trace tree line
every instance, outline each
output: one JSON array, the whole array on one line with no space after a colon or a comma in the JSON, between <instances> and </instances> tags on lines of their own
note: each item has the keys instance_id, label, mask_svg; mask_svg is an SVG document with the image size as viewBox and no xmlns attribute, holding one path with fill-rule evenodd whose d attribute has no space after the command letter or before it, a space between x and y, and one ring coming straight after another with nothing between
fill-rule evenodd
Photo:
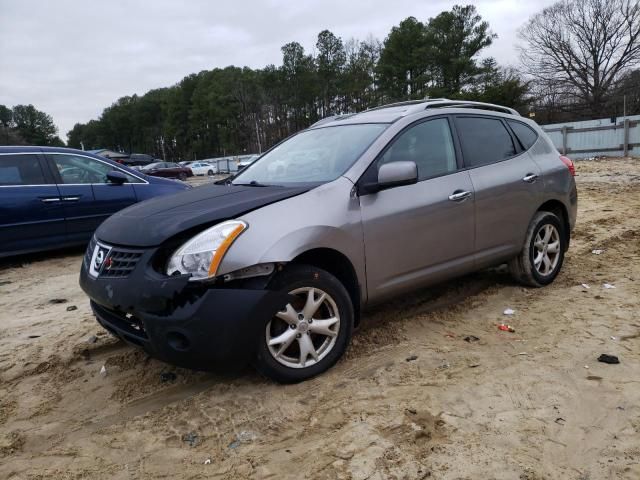
<instances>
[{"instance_id":1,"label":"tree line","mask_svg":"<svg viewBox=\"0 0 640 480\"><path fill-rule=\"evenodd\" d=\"M57 136L57 128L51 116L44 112L38 110L32 105L17 105L12 108L0 104L0 145L42 145L63 146L64 142Z\"/></svg>"},{"instance_id":2,"label":"tree line","mask_svg":"<svg viewBox=\"0 0 640 480\"><path fill-rule=\"evenodd\" d=\"M98 119L76 124L68 134L68 145L79 149L108 148L119 151L149 153L168 160L192 159L263 151L282 139L328 115L346 114L397 101L442 97L490 102L509 106L544 123L640 113L640 9L638 0L561 0L531 17L520 29L520 64L518 69L498 65L494 58L479 56L497 37L472 5L456 6L423 22L411 16L394 26L382 42L375 38L345 40L326 29L318 34L313 54L306 51L298 41L283 45L281 66L268 65L260 69L230 66L189 75L173 86L121 98L104 110ZM0 106L0 143L60 144L51 117L30 105L11 108Z\"/></svg>"},{"instance_id":3,"label":"tree line","mask_svg":"<svg viewBox=\"0 0 640 480\"><path fill-rule=\"evenodd\" d=\"M141 96L134 95L121 98L104 110L100 118L84 124L76 124L68 136L70 146L90 148L104 147L129 152L134 151L152 153L159 157L178 160L263 151L287 136L329 115L352 113L390 102L429 97L464 98L505 104L524 111L528 103L528 86L515 71L502 68L491 58L478 60L479 53L491 44L496 36L478 14L474 6L456 6L424 22L410 16L392 29L383 43L374 38L345 40L327 30L318 33L314 54L306 52L299 42L291 42L282 47L282 64L256 69L234 67L220 68L189 75L172 87L153 90Z\"/></svg>"}]
</instances>

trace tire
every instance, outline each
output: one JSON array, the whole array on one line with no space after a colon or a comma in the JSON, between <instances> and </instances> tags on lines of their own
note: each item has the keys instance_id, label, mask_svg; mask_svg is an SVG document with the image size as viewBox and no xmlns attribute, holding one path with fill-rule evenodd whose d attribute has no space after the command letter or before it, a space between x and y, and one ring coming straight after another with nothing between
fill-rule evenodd
<instances>
[{"instance_id":1,"label":"tire","mask_svg":"<svg viewBox=\"0 0 640 480\"><path fill-rule=\"evenodd\" d=\"M334 365L344 353L352 337L354 318L354 309L349 295L343 284L335 277L322 269L305 265L291 265L275 276L269 284L267 289L287 292L295 298L265 323L260 332L255 363L256 369L265 376L281 383L296 383L313 377L325 371ZM303 356L301 347L310 352L309 341L316 355L309 353ZM317 304L315 312L309 294L310 290L313 300Z\"/></svg>"},{"instance_id":2,"label":"tire","mask_svg":"<svg viewBox=\"0 0 640 480\"><path fill-rule=\"evenodd\" d=\"M187 174L183 172L181 173L180 173L178 177L181 181L185 181L187 178Z\"/></svg>"},{"instance_id":3,"label":"tire","mask_svg":"<svg viewBox=\"0 0 640 480\"><path fill-rule=\"evenodd\" d=\"M541 287L552 283L561 269L567 245L567 241L562 221L552 212L540 211L535 214L527 230L525 241L520 254L509 262L509 268L514 278L524 285L534 287ZM549 238L545 241L549 232Z\"/></svg>"},{"instance_id":4,"label":"tire","mask_svg":"<svg viewBox=\"0 0 640 480\"><path fill-rule=\"evenodd\" d=\"M213 176L214 174L212 170L208 170L207 175L209 176Z\"/></svg>"}]
</instances>

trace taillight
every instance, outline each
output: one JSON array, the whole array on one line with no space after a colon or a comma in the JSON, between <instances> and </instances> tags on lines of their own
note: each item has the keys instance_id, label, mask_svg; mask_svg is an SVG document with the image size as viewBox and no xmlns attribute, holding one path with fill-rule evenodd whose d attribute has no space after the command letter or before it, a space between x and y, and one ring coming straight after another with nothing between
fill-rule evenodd
<instances>
[{"instance_id":1,"label":"taillight","mask_svg":"<svg viewBox=\"0 0 640 480\"><path fill-rule=\"evenodd\" d=\"M572 160L565 156L561 155L559 158L567 167L572 176L575 176L576 172L575 171L575 166Z\"/></svg>"}]
</instances>

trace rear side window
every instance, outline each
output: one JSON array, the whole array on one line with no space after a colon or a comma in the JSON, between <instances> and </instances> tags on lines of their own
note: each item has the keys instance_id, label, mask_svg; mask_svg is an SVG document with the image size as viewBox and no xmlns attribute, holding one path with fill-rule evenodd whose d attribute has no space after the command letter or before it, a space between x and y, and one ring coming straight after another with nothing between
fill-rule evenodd
<instances>
[{"instance_id":1,"label":"rear side window","mask_svg":"<svg viewBox=\"0 0 640 480\"><path fill-rule=\"evenodd\" d=\"M47 183L45 179L37 156L29 154L27 155L0 155L0 186L19 185L42 185Z\"/></svg>"},{"instance_id":2,"label":"rear side window","mask_svg":"<svg viewBox=\"0 0 640 480\"><path fill-rule=\"evenodd\" d=\"M378 161L378 168L383 164L399 161L414 161L417 166L419 180L439 176L456 171L457 167L454 146L448 120L442 118L422 122L410 128L401 134Z\"/></svg>"},{"instance_id":3,"label":"rear side window","mask_svg":"<svg viewBox=\"0 0 640 480\"><path fill-rule=\"evenodd\" d=\"M538 135L532 128L520 122L508 120L509 125L515 134L521 144L526 151L537 141Z\"/></svg>"},{"instance_id":4,"label":"rear side window","mask_svg":"<svg viewBox=\"0 0 640 480\"><path fill-rule=\"evenodd\" d=\"M482 117L458 117L456 120L456 125L460 139L465 165L468 167L475 167L493 163L512 157L517 153L511 136L501 121L497 119Z\"/></svg>"}]
</instances>

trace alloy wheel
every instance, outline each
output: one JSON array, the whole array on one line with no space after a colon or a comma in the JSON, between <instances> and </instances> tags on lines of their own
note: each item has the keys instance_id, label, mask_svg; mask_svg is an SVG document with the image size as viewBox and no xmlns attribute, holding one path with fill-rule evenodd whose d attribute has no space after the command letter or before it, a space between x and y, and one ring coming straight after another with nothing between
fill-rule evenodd
<instances>
[{"instance_id":1,"label":"alloy wheel","mask_svg":"<svg viewBox=\"0 0 640 480\"><path fill-rule=\"evenodd\" d=\"M560 250L561 246L559 230L553 225L548 223L542 226L537 233L534 242L533 263L534 267L539 274L543 276L550 275L555 269L560 258Z\"/></svg>"},{"instance_id":2,"label":"alloy wheel","mask_svg":"<svg viewBox=\"0 0 640 480\"><path fill-rule=\"evenodd\" d=\"M277 362L291 368L304 368L318 363L334 348L340 327L340 315L335 301L329 294L319 288L311 287L301 287L288 293L294 297L266 326L266 341L269 352Z\"/></svg>"}]
</instances>

